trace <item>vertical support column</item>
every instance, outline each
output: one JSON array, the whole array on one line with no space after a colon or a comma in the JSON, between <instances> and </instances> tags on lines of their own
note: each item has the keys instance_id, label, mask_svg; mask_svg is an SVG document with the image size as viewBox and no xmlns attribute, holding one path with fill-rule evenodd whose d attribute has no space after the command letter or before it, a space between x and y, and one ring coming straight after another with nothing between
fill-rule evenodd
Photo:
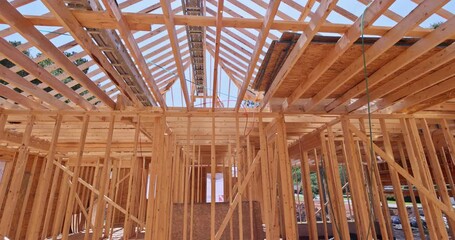
<instances>
[{"instance_id":1,"label":"vertical support column","mask_svg":"<svg viewBox=\"0 0 455 240\"><path fill-rule=\"evenodd\" d=\"M411 230L408 216L404 199L403 193L401 188L401 184L399 176L397 172L394 168L389 165L388 168L393 188L393 190L396 200L399 215L402 225L403 229L406 239L412 239L413 237L412 230ZM393 151L386 123L384 119L380 119L381 132L382 132L385 151L388 156L395 161L393 154Z\"/></svg>"},{"instance_id":2,"label":"vertical support column","mask_svg":"<svg viewBox=\"0 0 455 240\"><path fill-rule=\"evenodd\" d=\"M233 196L232 175L233 168L232 153L232 149L230 141L230 137L229 135L228 146L228 171L227 169L228 175L227 173L228 180L229 198L229 204L231 205L233 200ZM230 229L230 239L233 240L234 234L232 220L231 218L229 223Z\"/></svg>"},{"instance_id":3,"label":"vertical support column","mask_svg":"<svg viewBox=\"0 0 455 240\"><path fill-rule=\"evenodd\" d=\"M109 175L108 175L111 180L110 181L106 187L108 190L107 194L109 199L110 198L115 202L117 198L118 188L116 188L117 183L118 184L121 173L121 169L119 167L119 163L117 159L112 159L110 164L111 164L110 169ZM111 227L114 220L115 214L115 210L111 204L108 204L107 209L105 215L105 219L101 218L102 222L104 219L104 233L102 237L107 238L111 237L113 230ZM101 234L103 224L99 225L95 224L95 229L102 228L99 230L99 234ZM97 232L94 233L98 234Z\"/></svg>"},{"instance_id":4,"label":"vertical support column","mask_svg":"<svg viewBox=\"0 0 455 240\"><path fill-rule=\"evenodd\" d=\"M421 123L423 130L424 137L429 158L427 162L430 164L431 168L438 191L439 195L442 200L448 207L452 207L451 201L448 192L440 164L437 154L428 125L427 121L425 119L421 119ZM454 237L455 227L455 223L452 219L448 218L447 220L450 228L452 237Z\"/></svg>"},{"instance_id":5,"label":"vertical support column","mask_svg":"<svg viewBox=\"0 0 455 240\"><path fill-rule=\"evenodd\" d=\"M307 222L309 226L309 235L310 239L318 239L318 234L316 222L315 209L311 185L310 175L309 160L307 151L302 151L300 141L299 143L299 147L301 155L301 169L302 187L305 193L304 196L304 205L306 210L307 216Z\"/></svg>"},{"instance_id":6,"label":"vertical support column","mask_svg":"<svg viewBox=\"0 0 455 240\"><path fill-rule=\"evenodd\" d=\"M342 119L342 125L344 141L346 148L346 161L347 169L349 177L349 182L351 191L353 198L354 208L354 212L356 216L357 234L360 239L375 238L374 233L374 224L373 220L370 216L372 212L369 212L369 203L367 194L365 188L363 184L365 180L363 176L363 170L361 165L361 161L360 157L355 150L355 145L352 134L349 129L348 125L349 123L349 119ZM372 175L371 178L375 178Z\"/></svg>"},{"instance_id":7,"label":"vertical support column","mask_svg":"<svg viewBox=\"0 0 455 240\"><path fill-rule=\"evenodd\" d=\"M189 189L190 159L191 159L190 152L189 148L190 148L191 121L191 117L188 117L187 120L187 143L185 149L185 160L183 176L184 176L184 197L183 202L184 206L183 225L183 240L187 240L188 230L188 202L189 198L188 197Z\"/></svg>"},{"instance_id":8,"label":"vertical support column","mask_svg":"<svg viewBox=\"0 0 455 240\"><path fill-rule=\"evenodd\" d=\"M442 119L440 120L444 136L446 140L450 155L451 155L452 163L453 164L455 164L455 145L454 141L453 136L450 131L450 129L446 119Z\"/></svg>"},{"instance_id":9,"label":"vertical support column","mask_svg":"<svg viewBox=\"0 0 455 240\"><path fill-rule=\"evenodd\" d=\"M285 227L286 239L298 239L296 216L295 218L295 201L293 191L292 179L291 170L291 165L287 149L286 129L285 128L284 118L282 115L277 122L277 143L279 159L279 165L282 195L282 201Z\"/></svg>"},{"instance_id":10,"label":"vertical support column","mask_svg":"<svg viewBox=\"0 0 455 240\"><path fill-rule=\"evenodd\" d=\"M338 162L335 147L334 137L331 126L327 126L328 141L327 142L323 133L321 133L321 138L324 163L327 172L325 175L327 178L327 182L329 201L332 210L331 215L332 226L335 226L336 234L334 234L336 238L341 239L349 239L349 231L346 217L344 201L342 197L341 184L339 180L340 178L338 166Z\"/></svg>"},{"instance_id":11,"label":"vertical support column","mask_svg":"<svg viewBox=\"0 0 455 240\"><path fill-rule=\"evenodd\" d=\"M20 213L18 225L17 223L16 228L16 232L14 240L15 239L19 239L23 238L22 233L22 226L24 222L25 212L27 208L28 202L30 196L30 192L32 187L35 176L35 175L38 170L36 169L38 160L38 155L35 155L34 159L33 160L30 177L28 178L26 192L25 191L25 196L23 198L22 205ZM38 175L40 175L39 172Z\"/></svg>"},{"instance_id":12,"label":"vertical support column","mask_svg":"<svg viewBox=\"0 0 455 240\"><path fill-rule=\"evenodd\" d=\"M164 239L168 237L168 232L159 232L162 231L166 231L166 223L162 223L159 217L166 211L162 201L165 201L166 197L164 191L165 191L164 187L169 187L163 182L167 179L162 176L169 173L161 172L166 165L167 159L164 159L165 155L165 149L166 145L164 137L165 123L165 117L156 117L154 123L154 128L153 149L151 163L149 166L150 179L149 186L149 194L147 208L146 228L145 239ZM163 219L167 218L170 216L163 217ZM169 172L170 167L166 170Z\"/></svg>"},{"instance_id":13,"label":"vertical support column","mask_svg":"<svg viewBox=\"0 0 455 240\"><path fill-rule=\"evenodd\" d=\"M64 221L63 230L62 234L63 234L62 240L67 240L69 232L72 216L73 208L75 201L77 192L76 191L79 181L78 181L80 173L81 164L84 150L88 127L90 116L86 114L84 115L80 138L77 155L76 165L75 166L73 175L71 179L70 192L68 197L68 201Z\"/></svg>"},{"instance_id":14,"label":"vertical support column","mask_svg":"<svg viewBox=\"0 0 455 240\"><path fill-rule=\"evenodd\" d=\"M101 237L104 225L109 225L109 223L105 217L105 201L104 196L109 186L109 182L113 165L110 156L111 145L113 136L115 121L115 116L111 114L109 124L108 135L106 141L106 148L104 157L104 161L102 169L100 182L99 189L98 201L96 210L95 225L93 235L93 239L98 239ZM114 181L115 177L112 172L112 181ZM105 236L108 234L105 232Z\"/></svg>"},{"instance_id":15,"label":"vertical support column","mask_svg":"<svg viewBox=\"0 0 455 240\"><path fill-rule=\"evenodd\" d=\"M372 197L373 205L373 209L379 224L382 238L386 240L393 237L393 232L390 219L390 215L387 200L384 194L383 187L377 164L376 156L372 150L369 142L362 142L365 152L368 170L367 175L371 180L371 189L370 189ZM365 124L363 118L359 119L360 129L362 132L366 133ZM357 144L359 156L360 156L360 146L358 141Z\"/></svg>"},{"instance_id":16,"label":"vertical support column","mask_svg":"<svg viewBox=\"0 0 455 240\"><path fill-rule=\"evenodd\" d=\"M215 182L216 166L216 162L215 141L215 118L216 117L212 116L212 124L211 131L212 129L211 154L211 164L210 162L211 168L211 206L210 229L211 239L215 238L216 231L215 226L215 214L216 206L215 208L216 192Z\"/></svg>"},{"instance_id":17,"label":"vertical support column","mask_svg":"<svg viewBox=\"0 0 455 240\"><path fill-rule=\"evenodd\" d=\"M253 211L253 206L252 201L253 193L252 189L253 187L254 181L250 181L250 183L248 185L248 195L249 205L250 233L250 239L255 239L254 236L254 230ZM247 173L249 169L249 167L251 167L252 159L253 161L251 151L252 151L250 143L250 137L248 134L247 139L247 146L246 150L247 152L246 156L247 155L245 163L245 166L250 166L245 169ZM254 178L254 171L253 173L253 180Z\"/></svg>"},{"instance_id":18,"label":"vertical support column","mask_svg":"<svg viewBox=\"0 0 455 240\"><path fill-rule=\"evenodd\" d=\"M327 219L326 207L325 202L325 196L324 185L323 180L320 175L320 167L319 158L317 153L317 149L314 149L314 156L316 168L316 173L318 185L320 204L321 210L320 210L322 214L321 213L324 229L324 235L326 240L328 239ZM323 142L321 142L321 144L326 144Z\"/></svg>"},{"instance_id":19,"label":"vertical support column","mask_svg":"<svg viewBox=\"0 0 455 240\"><path fill-rule=\"evenodd\" d=\"M12 161L6 163L5 167L3 171L3 179L0 183L0 209L2 208L4 199L6 195L6 192L8 188L10 178L12 174L13 168L14 163L16 158L16 152L15 155L12 160ZM4 138L5 128L7 121L8 115L5 114L0 112L1 113L0 118L0 140Z\"/></svg>"},{"instance_id":20,"label":"vertical support column","mask_svg":"<svg viewBox=\"0 0 455 240\"><path fill-rule=\"evenodd\" d=\"M130 218L130 214L136 215L137 203L139 191L140 184L139 183L140 169L139 164L139 160L137 155L139 142L141 123L140 115L137 115L137 121L135 125L134 146L131 162L130 172L129 176L128 189L127 203L126 208L127 214L125 214L124 229L123 238L126 240L130 237L133 226L133 222Z\"/></svg>"},{"instance_id":21,"label":"vertical support column","mask_svg":"<svg viewBox=\"0 0 455 240\"><path fill-rule=\"evenodd\" d=\"M19 148L13 175L11 181L0 225L0 235L9 236L13 218L13 216L20 193L21 188L24 174L28 157L28 153L30 140L33 127L35 120L35 116L33 115L29 117L23 136L22 142Z\"/></svg>"},{"instance_id":22,"label":"vertical support column","mask_svg":"<svg viewBox=\"0 0 455 240\"><path fill-rule=\"evenodd\" d=\"M411 166L414 177L421 180L424 187L430 190L430 194L435 194L433 185L432 180L428 178L428 174L425 170L426 166L424 166L422 157L424 157L420 151L421 143L418 137L418 133L417 128L415 124L415 120L413 119L406 120L400 119L403 131L406 147L407 152L410 159ZM441 211L437 209L431 204L428 201L426 197L421 198L423 208L426 218L427 224L429 228L430 237L433 239L446 239L448 238L442 218ZM415 158L415 161L411 160Z\"/></svg>"}]
</instances>

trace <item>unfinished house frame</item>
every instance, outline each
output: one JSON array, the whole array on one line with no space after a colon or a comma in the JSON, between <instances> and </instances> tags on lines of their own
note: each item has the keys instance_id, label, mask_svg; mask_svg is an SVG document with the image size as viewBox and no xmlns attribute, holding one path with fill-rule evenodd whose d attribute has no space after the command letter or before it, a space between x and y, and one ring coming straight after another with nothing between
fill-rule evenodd
<instances>
[{"instance_id":1,"label":"unfinished house frame","mask_svg":"<svg viewBox=\"0 0 455 240\"><path fill-rule=\"evenodd\" d=\"M0 239L330 239L453 239L455 235L455 42L455 0L256 0L248 1L226 0L0 0Z\"/></svg>"}]
</instances>

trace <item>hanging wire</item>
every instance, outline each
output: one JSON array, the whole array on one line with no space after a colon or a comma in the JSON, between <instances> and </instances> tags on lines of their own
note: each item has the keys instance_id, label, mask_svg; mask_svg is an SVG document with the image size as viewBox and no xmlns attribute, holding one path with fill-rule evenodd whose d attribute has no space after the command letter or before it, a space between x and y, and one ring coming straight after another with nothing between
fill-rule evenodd
<instances>
[{"instance_id":1,"label":"hanging wire","mask_svg":"<svg viewBox=\"0 0 455 240\"><path fill-rule=\"evenodd\" d=\"M363 12L361 16L361 44L362 52L363 68L363 72L365 80L365 87L367 99L368 123L369 131L370 165L370 173L368 177L369 178L368 185L368 195L370 207L370 214L368 231L365 239L368 240L371 233L371 228L374 227L373 222L374 224L375 215L373 209L372 203L373 199L372 186L372 176L373 176L376 164L374 162L373 142L371 110L371 102L369 88L369 83L367 67L366 56L365 52L364 31L364 19L365 13L371 5L371 1L366 7Z\"/></svg>"}]
</instances>

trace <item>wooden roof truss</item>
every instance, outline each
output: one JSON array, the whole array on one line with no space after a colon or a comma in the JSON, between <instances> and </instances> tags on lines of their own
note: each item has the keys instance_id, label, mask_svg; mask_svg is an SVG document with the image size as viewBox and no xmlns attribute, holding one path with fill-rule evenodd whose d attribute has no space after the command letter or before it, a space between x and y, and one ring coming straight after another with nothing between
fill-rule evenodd
<instances>
[{"instance_id":1,"label":"wooden roof truss","mask_svg":"<svg viewBox=\"0 0 455 240\"><path fill-rule=\"evenodd\" d=\"M1 56L15 64L9 69L1 68L0 75L8 84L0 86L2 98L0 102L3 108L46 109L83 109L114 108L119 95L123 95L135 106L158 106L162 108L184 106L189 111L202 105L194 105L199 97L203 99L203 107L211 106L212 110L229 106L236 111L245 106L244 99L259 103L261 111L267 108L300 56L304 55L315 35L322 34L340 35L340 39L329 53L287 97L282 100L280 109L290 112L321 78L350 48L360 37L362 20L365 34L381 37L366 51L367 65L379 58L399 40L405 37L422 38L404 52L370 75L372 91L370 95L376 111L391 112L414 112L440 104L453 97L451 70L450 64L453 60L452 46L448 46L430 58L403 72L405 67L444 41L454 37L453 13L444 6L451 0L426 1L408 0L416 6L407 16L393 10L394 1L375 1L359 0L354 3L367 8L363 16L337 0L312 0L303 2L292 0L271 1L255 0L250 3L233 0L220 1L210 0L156 1L152 3L138 0L116 1L95 1L17 0L1 3L0 22L10 25L0 30ZM367 102L363 81L354 83L352 78L363 69L363 62L360 55L323 88L306 100L300 107L304 112L349 113L365 112L364 107ZM268 92L257 92L250 87L269 47L285 31L304 33L276 76ZM49 12L39 15L23 14L22 6L45 5ZM423 28L421 23L434 15L445 21L438 29ZM174 94L182 95L181 104L171 104L166 96L174 86ZM17 53L35 48L41 54L29 59ZM17 34L26 41L16 47L9 46L8 42ZM388 26L374 25L380 17L396 23ZM401 87L411 83L413 96L402 95L408 92ZM227 78L239 92L225 89ZM37 64L49 57L53 63L42 67ZM73 61L86 57L87 63L76 66ZM427 88L424 79L435 79L440 79ZM352 87L341 95L337 94L346 84ZM50 72L62 68L63 74L51 76ZM393 75L399 85L384 80ZM211 69L207 64L211 57L215 61ZM26 72L27 76L14 76L21 70ZM62 36L71 39L62 43L58 39ZM74 51L69 57L61 52ZM51 28L49 32L43 31L44 27ZM233 100L236 104L225 104Z\"/></svg>"}]
</instances>

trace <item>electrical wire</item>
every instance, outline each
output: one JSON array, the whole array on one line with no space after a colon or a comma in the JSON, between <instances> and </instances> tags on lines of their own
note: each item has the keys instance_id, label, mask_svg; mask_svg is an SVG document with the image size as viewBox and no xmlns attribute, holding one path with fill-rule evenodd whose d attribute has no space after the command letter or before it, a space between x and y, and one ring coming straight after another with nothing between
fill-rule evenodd
<instances>
[{"instance_id":1,"label":"electrical wire","mask_svg":"<svg viewBox=\"0 0 455 240\"><path fill-rule=\"evenodd\" d=\"M369 83L367 67L366 56L365 52L364 31L364 19L365 13L371 5L371 1L366 7L363 12L361 16L361 47L362 51L363 71L364 76L365 80L365 87L367 99L368 124L369 130L370 165L370 173L368 177L369 178L368 185L369 188L368 195L370 207L370 215L368 231L364 239L368 240L369 236L371 233L371 228L375 226L373 224L375 217L376 219L373 209L372 203L373 199L372 186L372 176L373 176L376 164L375 165L373 161L375 160L374 155L373 146L373 142L371 110L371 102L369 88Z\"/></svg>"}]
</instances>

